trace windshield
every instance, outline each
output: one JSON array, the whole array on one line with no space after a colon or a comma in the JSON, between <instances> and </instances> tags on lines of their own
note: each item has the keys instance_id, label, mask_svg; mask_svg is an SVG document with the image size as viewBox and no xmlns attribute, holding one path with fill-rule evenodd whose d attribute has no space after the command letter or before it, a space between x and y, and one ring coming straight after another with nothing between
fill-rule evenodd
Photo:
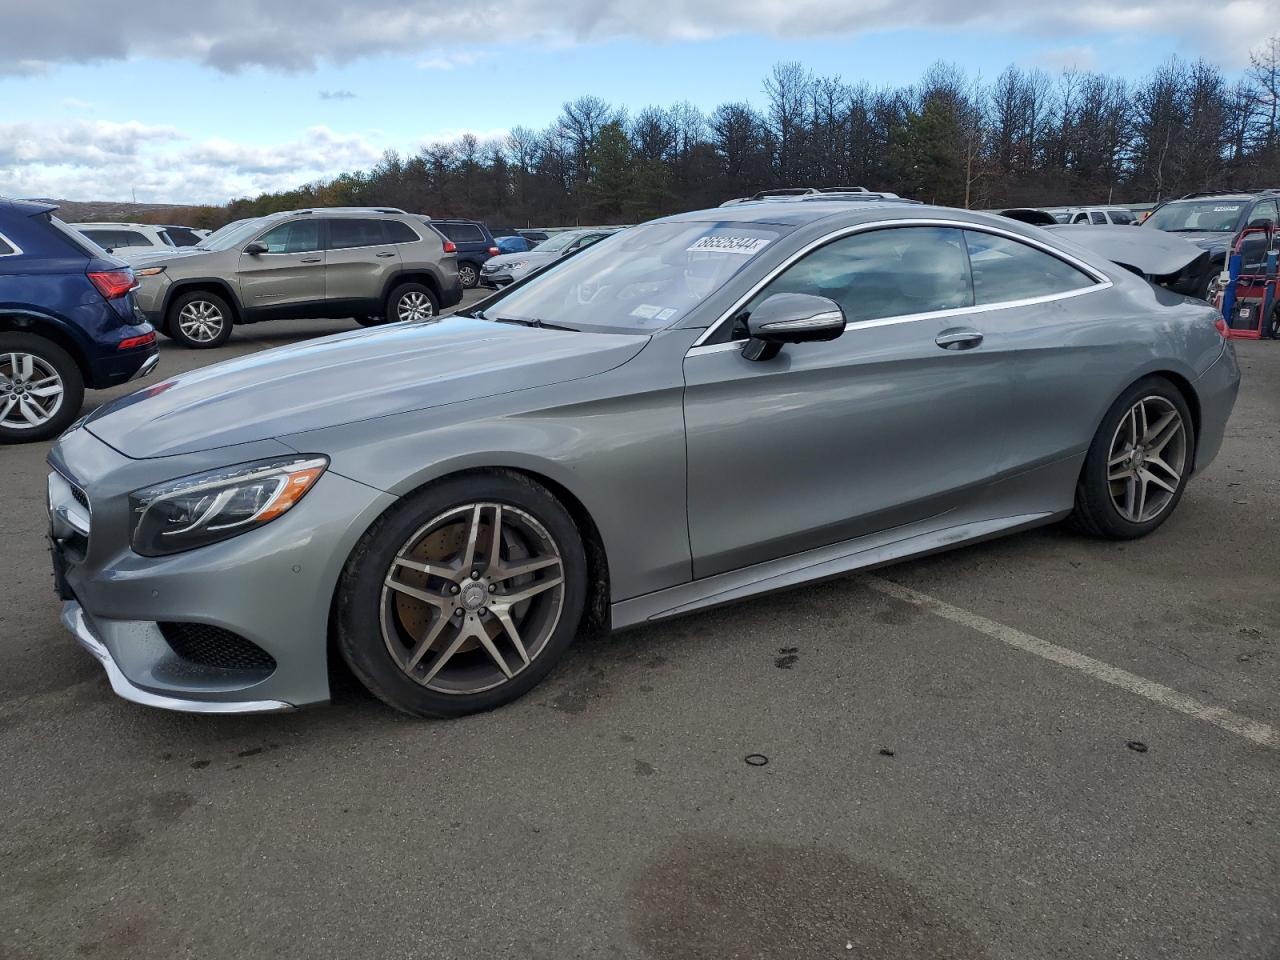
<instances>
[{"instance_id":1,"label":"windshield","mask_svg":"<svg viewBox=\"0 0 1280 960\"><path fill-rule=\"evenodd\" d=\"M539 252L556 252L564 249L583 236L588 231L567 231L552 236L539 244Z\"/></svg>"},{"instance_id":2,"label":"windshield","mask_svg":"<svg viewBox=\"0 0 1280 960\"><path fill-rule=\"evenodd\" d=\"M1247 201L1204 200L1200 201L1178 201L1167 204L1151 215L1143 224L1168 232L1234 232Z\"/></svg>"},{"instance_id":3,"label":"windshield","mask_svg":"<svg viewBox=\"0 0 1280 960\"><path fill-rule=\"evenodd\" d=\"M492 320L542 321L553 325L618 332L651 332L671 326L791 228L762 223L677 221L652 223L621 231L570 257L530 281L496 297L484 307L484 316Z\"/></svg>"},{"instance_id":4,"label":"windshield","mask_svg":"<svg viewBox=\"0 0 1280 960\"><path fill-rule=\"evenodd\" d=\"M262 226L259 218L236 221L221 228L202 241L199 246L203 249L212 250L226 250L250 239Z\"/></svg>"}]
</instances>

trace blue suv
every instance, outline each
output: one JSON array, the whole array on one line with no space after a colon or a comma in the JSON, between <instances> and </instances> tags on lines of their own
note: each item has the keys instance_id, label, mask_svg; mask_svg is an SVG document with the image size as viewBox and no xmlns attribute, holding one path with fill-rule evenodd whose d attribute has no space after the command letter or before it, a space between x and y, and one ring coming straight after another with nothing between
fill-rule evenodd
<instances>
[{"instance_id":1,"label":"blue suv","mask_svg":"<svg viewBox=\"0 0 1280 960\"><path fill-rule=\"evenodd\" d=\"M51 215L57 206L40 202L0 199L0 443L35 441L60 434L78 415L85 389L110 387L150 373L158 360L155 331L135 305L132 291L138 286L130 268Z\"/></svg>"}]
</instances>

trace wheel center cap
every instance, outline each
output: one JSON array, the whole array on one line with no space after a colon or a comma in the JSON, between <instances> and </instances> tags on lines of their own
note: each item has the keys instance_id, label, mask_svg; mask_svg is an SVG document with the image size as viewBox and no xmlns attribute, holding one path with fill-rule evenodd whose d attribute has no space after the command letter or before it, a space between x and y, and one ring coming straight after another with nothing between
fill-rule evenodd
<instances>
[{"instance_id":1,"label":"wheel center cap","mask_svg":"<svg viewBox=\"0 0 1280 960\"><path fill-rule=\"evenodd\" d=\"M464 587L460 595L462 606L469 611L474 611L485 605L488 597L488 587L481 581L473 581Z\"/></svg>"}]
</instances>

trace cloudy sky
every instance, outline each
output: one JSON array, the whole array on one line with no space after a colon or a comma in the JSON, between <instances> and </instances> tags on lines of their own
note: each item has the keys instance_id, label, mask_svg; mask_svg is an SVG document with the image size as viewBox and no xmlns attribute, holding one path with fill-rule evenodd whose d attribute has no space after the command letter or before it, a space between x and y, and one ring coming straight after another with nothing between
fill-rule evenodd
<instances>
[{"instance_id":1,"label":"cloudy sky","mask_svg":"<svg viewBox=\"0 0 1280 960\"><path fill-rule=\"evenodd\" d=\"M588 92L629 107L687 99L704 108L729 99L760 99L761 80L775 61L799 59L815 71L880 84L909 84L935 59L947 59L990 78L1009 63L1059 70L1066 65L1139 77L1171 54L1208 57L1234 73L1244 66L1250 46L1278 29L1280 0L1038 3L1031 0L521 0L471 4L448 0L212 0L136 0L112 9L95 0L0 0L0 195L169 202L219 202L371 165L387 147L404 151L469 130L483 137L519 124L543 128L566 100Z\"/></svg>"}]
</instances>

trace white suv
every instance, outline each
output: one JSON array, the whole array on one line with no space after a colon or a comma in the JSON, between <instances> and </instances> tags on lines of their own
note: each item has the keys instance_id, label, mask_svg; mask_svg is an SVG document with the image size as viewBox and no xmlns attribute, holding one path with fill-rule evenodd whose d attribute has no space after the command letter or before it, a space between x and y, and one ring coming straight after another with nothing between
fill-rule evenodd
<instances>
[{"instance_id":1,"label":"white suv","mask_svg":"<svg viewBox=\"0 0 1280 960\"><path fill-rule=\"evenodd\" d=\"M178 246L173 240L165 227L150 224L128 223L95 222L91 223L73 223L69 225L101 247L114 255L127 261L134 255L171 250Z\"/></svg>"},{"instance_id":2,"label":"white suv","mask_svg":"<svg viewBox=\"0 0 1280 960\"><path fill-rule=\"evenodd\" d=\"M1082 208L1078 207L1058 208L1047 210L1060 224L1127 225L1136 225L1138 221L1135 215L1126 207L1104 206L1093 208Z\"/></svg>"}]
</instances>

